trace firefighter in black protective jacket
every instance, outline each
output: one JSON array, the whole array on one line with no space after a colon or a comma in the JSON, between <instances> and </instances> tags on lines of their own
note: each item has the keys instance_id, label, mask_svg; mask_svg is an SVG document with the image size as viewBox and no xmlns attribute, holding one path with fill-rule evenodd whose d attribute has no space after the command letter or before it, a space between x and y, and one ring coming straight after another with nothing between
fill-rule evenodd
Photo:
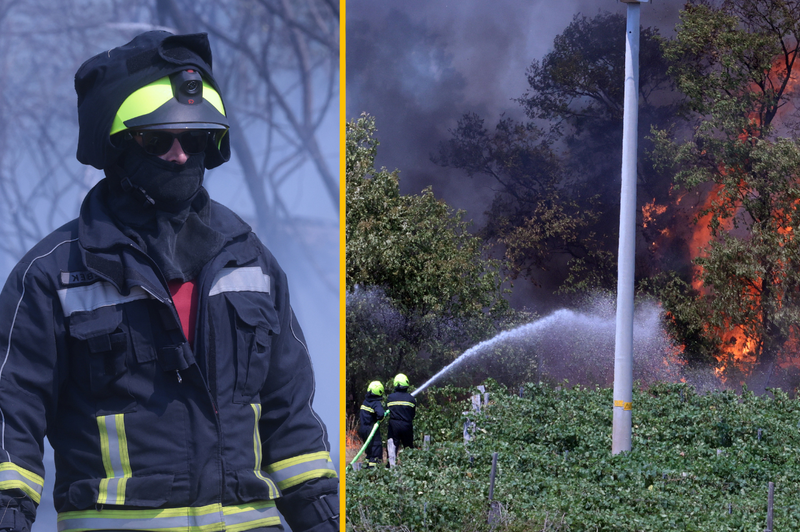
<instances>
[{"instance_id":1,"label":"firefighter in black protective jacket","mask_svg":"<svg viewBox=\"0 0 800 532\"><path fill-rule=\"evenodd\" d=\"M78 217L42 240L14 268L0 296L0 507L0 530L29 531L43 490L43 438L47 435L55 451L56 477L54 496L60 532L93 530L246 531L281 530L279 510L294 531L332 532L338 530L338 481L330 458L327 429L311 407L314 391L313 373L304 338L290 305L285 273L247 225L231 211L210 199L202 184L204 172L230 159L228 123L219 87L212 74L210 49L206 34L175 36L163 31L142 33L129 43L88 59L75 75L79 119L78 160L104 170L106 176L85 197Z\"/></svg>"},{"instance_id":2,"label":"firefighter in black protective jacket","mask_svg":"<svg viewBox=\"0 0 800 532\"><path fill-rule=\"evenodd\" d=\"M373 381L368 386L368 390L363 403L360 408L360 415L359 436L363 442L366 442L375 424L384 419L386 412L382 403L382 398L384 391L383 384L378 381ZM369 445L365 451L365 455L367 462L367 467L374 467L383 462L383 449L382 436L380 430L376 430L374 435Z\"/></svg>"},{"instance_id":3,"label":"firefighter in black protective jacket","mask_svg":"<svg viewBox=\"0 0 800 532\"><path fill-rule=\"evenodd\" d=\"M408 391L409 381L406 375L402 374L395 375L393 383L394 387L394 392L388 396L387 402L387 406L390 412L388 432L388 438L393 440L395 449L399 450L401 442L404 447L410 448L414 448L413 422L416 412L416 400Z\"/></svg>"}]
</instances>

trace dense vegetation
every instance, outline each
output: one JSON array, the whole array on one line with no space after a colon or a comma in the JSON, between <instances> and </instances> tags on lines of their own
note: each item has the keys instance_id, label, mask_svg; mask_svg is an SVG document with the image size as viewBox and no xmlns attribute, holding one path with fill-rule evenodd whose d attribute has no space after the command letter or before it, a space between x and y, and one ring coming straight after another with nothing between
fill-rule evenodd
<instances>
[{"instance_id":1,"label":"dense vegetation","mask_svg":"<svg viewBox=\"0 0 800 532\"><path fill-rule=\"evenodd\" d=\"M502 290L503 279L498 261L485 257L484 242L470 233L461 212L436 199L429 188L417 195L400 195L398 172L374 167L378 146L375 119L367 114L346 123L346 270L347 306L346 321L348 410L356 411L370 381L391 379L397 372L405 372L413 382L421 382L473 344L530 318L529 314L510 311Z\"/></svg>"},{"instance_id":2,"label":"dense vegetation","mask_svg":"<svg viewBox=\"0 0 800 532\"><path fill-rule=\"evenodd\" d=\"M764 530L767 524L767 482L774 482L774 530L800 530L800 403L778 389L760 397L747 390L700 394L686 384L662 384L634 392L632 452L611 456L612 390L527 385L518 393L490 383L490 402L483 412L469 416L476 424L472 440L465 445L462 434L470 404L465 390L435 389L424 392L416 426L418 443L422 445L423 433L432 436L429 449L402 450L398 468L346 471L347 530L352 532L389 531L616 531L651 531L672 530L713 531ZM499 453L492 506L488 498L492 453ZM493 506L493 524L487 523Z\"/></svg>"}]
</instances>

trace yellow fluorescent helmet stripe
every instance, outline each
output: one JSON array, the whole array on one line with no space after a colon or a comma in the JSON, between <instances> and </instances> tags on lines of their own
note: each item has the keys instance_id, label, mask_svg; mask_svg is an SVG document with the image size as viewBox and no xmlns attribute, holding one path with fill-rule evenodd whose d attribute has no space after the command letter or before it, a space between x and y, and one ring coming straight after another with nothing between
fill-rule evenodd
<instances>
[{"instance_id":1,"label":"yellow fluorescent helmet stripe","mask_svg":"<svg viewBox=\"0 0 800 532\"><path fill-rule=\"evenodd\" d=\"M208 84L203 80L203 98L214 106L222 115L227 116L220 96L215 89Z\"/></svg>"},{"instance_id":2,"label":"yellow fluorescent helmet stripe","mask_svg":"<svg viewBox=\"0 0 800 532\"><path fill-rule=\"evenodd\" d=\"M172 88L169 75L147 85L133 92L121 105L112 124L110 136L126 129L125 122L134 118L151 113L173 98ZM214 106L221 114L226 115L221 97L216 90L204 81L203 86L203 98Z\"/></svg>"},{"instance_id":3,"label":"yellow fluorescent helmet stripe","mask_svg":"<svg viewBox=\"0 0 800 532\"><path fill-rule=\"evenodd\" d=\"M168 76L151 83L133 92L121 105L113 121L110 134L112 135L126 129L124 122L137 117L151 113L157 109L173 97L172 87Z\"/></svg>"}]
</instances>

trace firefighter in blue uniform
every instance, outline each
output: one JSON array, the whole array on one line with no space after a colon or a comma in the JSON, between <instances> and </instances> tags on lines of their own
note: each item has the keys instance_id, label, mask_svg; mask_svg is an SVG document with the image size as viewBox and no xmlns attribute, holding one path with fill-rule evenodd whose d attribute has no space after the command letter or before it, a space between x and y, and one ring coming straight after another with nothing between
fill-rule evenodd
<instances>
[{"instance_id":1,"label":"firefighter in blue uniform","mask_svg":"<svg viewBox=\"0 0 800 532\"><path fill-rule=\"evenodd\" d=\"M382 398L384 391L383 384L378 381L373 381L368 385L368 389L363 403L360 408L360 415L359 436L363 442L366 442L375 424L384 419L386 412L382 403ZM382 438L380 430L376 430L374 435L369 445L365 451L365 456L368 467L374 467L383 462L383 447Z\"/></svg>"},{"instance_id":2,"label":"firefighter in blue uniform","mask_svg":"<svg viewBox=\"0 0 800 532\"><path fill-rule=\"evenodd\" d=\"M395 376L393 382L394 388L394 392L388 396L387 402L387 406L390 412L388 431L388 438L393 440L395 449L399 450L401 444L407 448L414 448L413 422L416 412L416 399L408 392L409 382L407 376L401 373Z\"/></svg>"},{"instance_id":3,"label":"firefighter in blue uniform","mask_svg":"<svg viewBox=\"0 0 800 532\"><path fill-rule=\"evenodd\" d=\"M56 477L54 492L59 531L233 530L258 532L281 530L279 510L294 531L338 532L338 481L330 457L327 430L311 407L314 391L313 371L301 329L292 310L284 272L248 226L230 210L211 200L202 186L204 171L227 162L231 152L225 107L211 68L211 53L206 34L180 35L156 31L139 35L129 43L91 58L75 74L79 121L78 160L105 171L106 177L85 196L78 218L53 232L28 252L11 273L0 296L0 498L0 531L29 531L43 490L42 440L47 435L55 451Z\"/></svg>"}]
</instances>

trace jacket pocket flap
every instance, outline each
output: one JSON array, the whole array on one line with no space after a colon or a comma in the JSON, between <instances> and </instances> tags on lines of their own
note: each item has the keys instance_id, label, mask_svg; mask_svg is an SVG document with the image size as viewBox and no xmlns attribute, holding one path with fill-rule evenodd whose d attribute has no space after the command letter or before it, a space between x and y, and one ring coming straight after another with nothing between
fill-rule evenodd
<instances>
[{"instance_id":1,"label":"jacket pocket flap","mask_svg":"<svg viewBox=\"0 0 800 532\"><path fill-rule=\"evenodd\" d=\"M69 319L69 334L74 338L81 340L87 340L91 338L109 334L115 331L121 325L123 318L123 314L122 310L115 307L103 307L91 311L72 314Z\"/></svg>"},{"instance_id":2,"label":"jacket pocket flap","mask_svg":"<svg viewBox=\"0 0 800 532\"><path fill-rule=\"evenodd\" d=\"M263 329L264 332L270 331L274 334L280 334L280 326L277 314L269 299L255 295L245 295L238 293L226 294L226 295L237 316L241 321L250 326L257 329Z\"/></svg>"},{"instance_id":3,"label":"jacket pocket flap","mask_svg":"<svg viewBox=\"0 0 800 532\"><path fill-rule=\"evenodd\" d=\"M148 475L149 476L105 479L88 479L76 481L70 485L68 496L70 504L79 510L93 508L99 504L120 505L153 508L161 506L169 501L175 476L166 474ZM115 493L122 494L121 500L108 496ZM103 485L103 492L104 500L100 501L101 482Z\"/></svg>"},{"instance_id":4,"label":"jacket pocket flap","mask_svg":"<svg viewBox=\"0 0 800 532\"><path fill-rule=\"evenodd\" d=\"M249 502L259 500L270 500L279 497L279 490L267 473L258 471L258 475L253 469L236 471L237 486L236 491L237 495L242 502Z\"/></svg>"}]
</instances>

